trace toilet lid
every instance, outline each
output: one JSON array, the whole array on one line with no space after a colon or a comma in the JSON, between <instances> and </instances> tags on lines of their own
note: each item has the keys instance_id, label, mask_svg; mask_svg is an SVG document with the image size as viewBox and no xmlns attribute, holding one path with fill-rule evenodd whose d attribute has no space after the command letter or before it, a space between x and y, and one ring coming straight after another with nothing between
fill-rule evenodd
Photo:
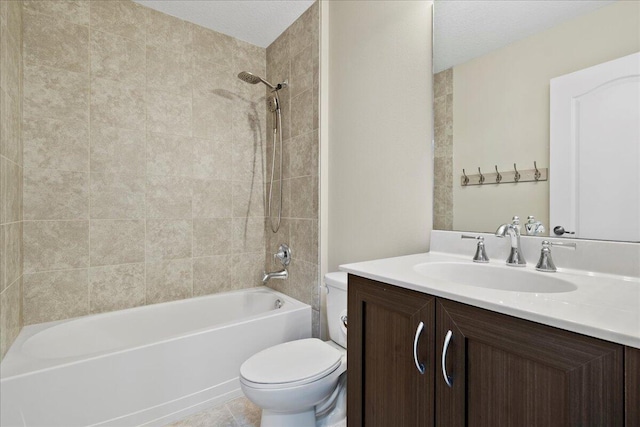
<instances>
[{"instance_id":1,"label":"toilet lid","mask_svg":"<svg viewBox=\"0 0 640 427\"><path fill-rule=\"evenodd\" d=\"M241 377L251 382L261 384L280 384L314 380L322 377L333 371L340 365L342 353L331 346L318 339L310 338L280 344L264 350L256 354L243 363L240 369Z\"/></svg>"}]
</instances>

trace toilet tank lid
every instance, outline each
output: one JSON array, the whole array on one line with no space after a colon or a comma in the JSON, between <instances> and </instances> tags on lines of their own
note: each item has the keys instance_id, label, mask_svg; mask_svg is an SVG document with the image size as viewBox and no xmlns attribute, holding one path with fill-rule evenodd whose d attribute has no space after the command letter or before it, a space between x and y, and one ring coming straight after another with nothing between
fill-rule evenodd
<instances>
[{"instance_id":1,"label":"toilet tank lid","mask_svg":"<svg viewBox=\"0 0 640 427\"><path fill-rule=\"evenodd\" d=\"M328 286L347 291L347 272L332 272L328 273L324 276L325 282Z\"/></svg>"}]
</instances>

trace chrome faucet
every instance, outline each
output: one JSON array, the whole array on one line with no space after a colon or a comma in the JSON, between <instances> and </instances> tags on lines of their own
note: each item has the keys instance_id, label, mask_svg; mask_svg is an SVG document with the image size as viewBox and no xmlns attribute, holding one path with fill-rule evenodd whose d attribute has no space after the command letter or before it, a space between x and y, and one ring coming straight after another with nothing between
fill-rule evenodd
<instances>
[{"instance_id":1,"label":"chrome faucet","mask_svg":"<svg viewBox=\"0 0 640 427\"><path fill-rule=\"evenodd\" d=\"M265 272L262 280L263 284L266 284L269 280L274 279L281 279L283 280L288 278L288 272L286 268L283 268L282 270L274 272Z\"/></svg>"},{"instance_id":2,"label":"chrome faucet","mask_svg":"<svg viewBox=\"0 0 640 427\"><path fill-rule=\"evenodd\" d=\"M290 248L285 244L281 244L279 247L278 252L274 254L274 260L278 260L282 264L283 268L281 270L273 272L265 272L262 279L263 284L266 284L269 280L274 279L281 279L283 280L288 278L288 272L286 267L290 264L291 260L292 253Z\"/></svg>"},{"instance_id":3,"label":"chrome faucet","mask_svg":"<svg viewBox=\"0 0 640 427\"><path fill-rule=\"evenodd\" d=\"M509 256L506 261L506 264L510 266L524 267L526 265L526 261L522 253L520 241L520 226L518 217L514 215L512 223L509 223L500 225L496 231L495 235L501 238L508 235L510 238L510 244L511 248Z\"/></svg>"}]
</instances>

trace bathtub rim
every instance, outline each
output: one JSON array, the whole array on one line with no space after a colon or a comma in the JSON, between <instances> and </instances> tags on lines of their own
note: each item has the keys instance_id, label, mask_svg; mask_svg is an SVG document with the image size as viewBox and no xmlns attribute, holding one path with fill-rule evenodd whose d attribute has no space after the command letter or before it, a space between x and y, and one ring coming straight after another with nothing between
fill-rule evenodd
<instances>
[{"instance_id":1,"label":"bathtub rim","mask_svg":"<svg viewBox=\"0 0 640 427\"><path fill-rule=\"evenodd\" d=\"M311 306L296 299L266 286L258 286L254 287L159 303L88 315L24 326L0 364L0 383L7 382L27 376L88 361L107 357L165 343L222 329L251 322L259 318L281 315L286 313L304 310ZM81 355L49 359L40 359L21 353L22 346L28 339L45 330L62 324L88 318L109 317L120 313L154 309L167 305L184 304L196 300L211 299L225 295L241 293L257 293L266 292L283 299L286 303L281 308L226 322L193 330L183 334L174 335L148 343ZM38 367L24 369L30 363L41 363ZM14 358L19 358L14 363Z\"/></svg>"}]
</instances>

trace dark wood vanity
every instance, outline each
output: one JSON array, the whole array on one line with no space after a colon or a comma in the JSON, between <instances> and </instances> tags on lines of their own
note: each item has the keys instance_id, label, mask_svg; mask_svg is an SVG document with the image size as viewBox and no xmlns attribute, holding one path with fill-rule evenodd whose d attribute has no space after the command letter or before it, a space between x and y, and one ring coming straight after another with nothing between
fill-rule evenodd
<instances>
[{"instance_id":1,"label":"dark wood vanity","mask_svg":"<svg viewBox=\"0 0 640 427\"><path fill-rule=\"evenodd\" d=\"M348 427L500 426L640 426L640 350L391 285L349 274L348 301L349 323L348 346ZM449 331L453 332L443 361L444 342ZM444 371L448 374L450 387L445 380ZM425 326L418 332L420 321Z\"/></svg>"}]
</instances>

